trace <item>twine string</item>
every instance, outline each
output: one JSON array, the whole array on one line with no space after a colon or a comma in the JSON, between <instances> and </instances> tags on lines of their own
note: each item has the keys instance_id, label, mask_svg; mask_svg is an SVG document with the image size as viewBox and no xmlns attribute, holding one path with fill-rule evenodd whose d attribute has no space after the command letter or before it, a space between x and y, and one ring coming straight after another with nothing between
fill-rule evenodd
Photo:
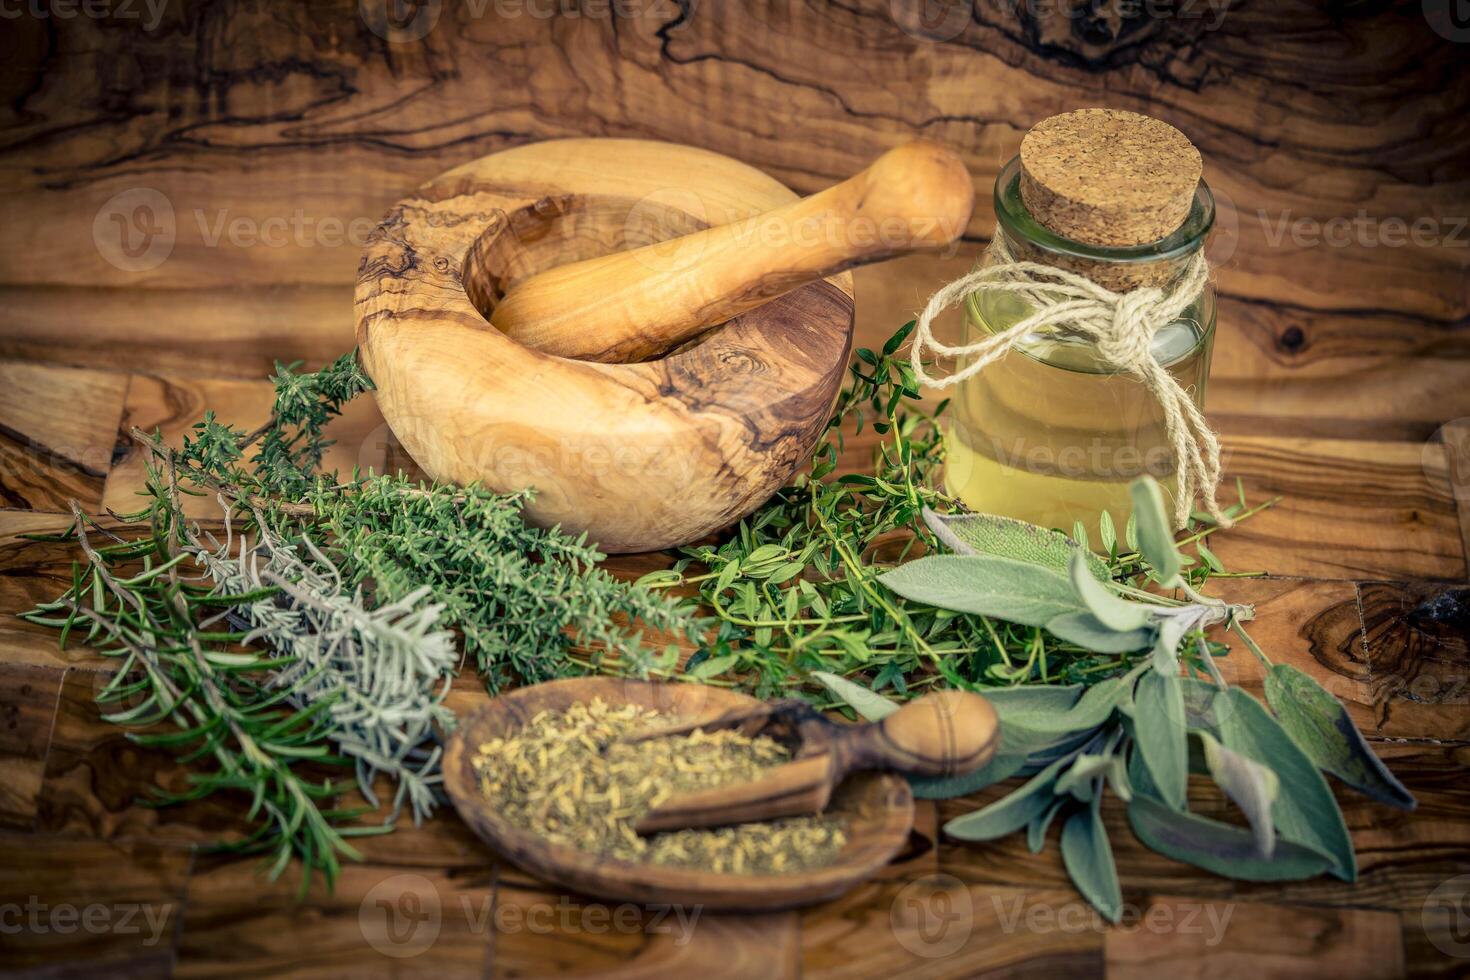
<instances>
[{"instance_id":1,"label":"twine string","mask_svg":"<svg viewBox=\"0 0 1470 980\"><path fill-rule=\"evenodd\" d=\"M1154 335L1197 301L1208 282L1208 265L1202 253L1197 253L1171 289L1145 285L1125 292L1114 292L1080 275L1042 263L1015 260L1000 235L995 235L983 266L941 288L931 297L918 319L909 358L915 377L923 384L940 389L954 386L978 374L1003 357L1022 339L1037 332L1080 337L1094 344L1105 366L1137 378L1160 404L1179 480L1174 517L1175 528L1185 526L1197 497L1214 520L1226 528L1232 523L1219 506L1215 492L1221 477L1220 442L1187 390L1152 356ZM938 341L931 329L937 316L978 289L1013 294L1033 312L1003 331L955 347ZM923 364L925 356L963 359L964 363L947 376L930 375Z\"/></svg>"}]
</instances>

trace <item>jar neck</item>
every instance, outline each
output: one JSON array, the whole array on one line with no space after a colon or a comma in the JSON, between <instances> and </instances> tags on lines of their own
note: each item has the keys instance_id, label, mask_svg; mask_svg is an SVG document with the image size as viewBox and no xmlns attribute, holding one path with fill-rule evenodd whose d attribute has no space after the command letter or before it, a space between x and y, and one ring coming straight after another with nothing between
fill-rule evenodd
<instances>
[{"instance_id":1,"label":"jar neck","mask_svg":"<svg viewBox=\"0 0 1470 980\"><path fill-rule=\"evenodd\" d=\"M1046 228L1029 211L1020 192L1020 159L1016 156L1001 171L995 184L996 235L1014 259L1050 265L1083 275L1104 287L1118 291L1145 286L1166 287L1179 278L1202 249L1214 222L1214 199L1206 183L1201 179L1184 223L1168 236L1151 243L1121 247L1099 246L1073 241Z\"/></svg>"}]
</instances>

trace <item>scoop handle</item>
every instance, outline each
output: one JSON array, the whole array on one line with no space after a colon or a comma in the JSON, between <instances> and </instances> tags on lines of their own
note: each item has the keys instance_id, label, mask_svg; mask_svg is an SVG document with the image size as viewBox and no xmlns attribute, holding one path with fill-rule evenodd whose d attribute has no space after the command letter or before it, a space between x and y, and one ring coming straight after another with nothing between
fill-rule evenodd
<instances>
[{"instance_id":1,"label":"scoop handle","mask_svg":"<svg viewBox=\"0 0 1470 980\"><path fill-rule=\"evenodd\" d=\"M861 173L833 187L764 214L629 251L615 253L543 271L516 285L492 311L490 323L518 342L559 356L605 362L631 362L655 357L707 327L719 324L800 286L859 265L953 242L965 229L973 204L973 185L964 164L954 152L934 142L919 139L887 152Z\"/></svg>"},{"instance_id":2,"label":"scoop handle","mask_svg":"<svg viewBox=\"0 0 1470 980\"><path fill-rule=\"evenodd\" d=\"M970 772L990 761L998 747L1000 727L998 716L990 702L978 694L956 690L931 693L909 703L875 723L843 729L839 737L838 753L844 772L869 769L883 769L921 777L952 777Z\"/></svg>"}]
</instances>

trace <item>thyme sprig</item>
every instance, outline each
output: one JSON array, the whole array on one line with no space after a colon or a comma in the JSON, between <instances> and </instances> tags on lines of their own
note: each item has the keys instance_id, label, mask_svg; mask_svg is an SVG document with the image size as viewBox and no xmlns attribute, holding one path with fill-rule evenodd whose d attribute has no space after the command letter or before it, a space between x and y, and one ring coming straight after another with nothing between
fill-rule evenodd
<instances>
[{"instance_id":1,"label":"thyme sprig","mask_svg":"<svg viewBox=\"0 0 1470 980\"><path fill-rule=\"evenodd\" d=\"M945 452L940 423L948 402L927 409L902 348L912 328L911 322L890 337L880 350L859 349L828 426L813 453L810 468L744 521L721 543L686 548L672 569L648 574L640 581L652 588L693 587L700 605L713 611L718 628L686 666L689 676L707 682L741 684L763 698L801 689L814 698L826 697L810 680L813 671L863 679L874 688L904 698L935 682L971 686L1090 682L1130 665L1133 655L1104 653L1054 637L1043 629L989 617L965 615L902 599L877 581L886 570L912 556L939 549L940 543L922 515L961 509L939 486ZM1108 575L1140 585L1148 571L1131 527L1121 537L1105 522ZM881 437L865 472L837 473L847 435L870 425ZM1188 582L1200 587L1219 564L1206 549L1211 561L1189 567ZM1185 538L1200 546L1215 526L1198 514ZM1243 520L1259 509L1246 509L1243 499L1228 512Z\"/></svg>"}]
</instances>

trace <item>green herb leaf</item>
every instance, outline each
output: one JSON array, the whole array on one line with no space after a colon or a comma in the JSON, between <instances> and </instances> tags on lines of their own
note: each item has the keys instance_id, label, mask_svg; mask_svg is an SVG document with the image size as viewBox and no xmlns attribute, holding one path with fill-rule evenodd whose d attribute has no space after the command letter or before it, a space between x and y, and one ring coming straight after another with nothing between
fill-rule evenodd
<instances>
[{"instance_id":1,"label":"green herb leaf","mask_svg":"<svg viewBox=\"0 0 1470 980\"><path fill-rule=\"evenodd\" d=\"M1092 575L1080 550L1073 556L1070 566L1070 578L1073 586L1091 614L1102 624L1115 631L1122 633L1141 629L1151 622L1149 607L1141 603L1133 602L1118 597Z\"/></svg>"},{"instance_id":2,"label":"green herb leaf","mask_svg":"<svg viewBox=\"0 0 1470 980\"><path fill-rule=\"evenodd\" d=\"M732 653L708 658L687 672L690 676L700 680L704 680L719 676L732 667L738 658L737 654Z\"/></svg>"},{"instance_id":3,"label":"green herb leaf","mask_svg":"<svg viewBox=\"0 0 1470 980\"><path fill-rule=\"evenodd\" d=\"M1333 860L1309 847L1287 840L1278 841L1270 859L1259 857L1257 842L1250 830L1209 819L1187 811L1181 812L1150 796L1136 794L1128 809L1129 820L1135 834L1146 846L1165 856L1229 878L1250 881L1291 881L1314 877L1332 866Z\"/></svg>"},{"instance_id":4,"label":"green herb leaf","mask_svg":"<svg viewBox=\"0 0 1470 980\"><path fill-rule=\"evenodd\" d=\"M1331 773L1348 785L1376 800L1406 810L1413 810L1417 802L1413 796L1381 761L1354 724L1342 703L1310 676L1290 665L1276 664L1271 667L1265 679L1265 694L1282 726L1317 767Z\"/></svg>"},{"instance_id":5,"label":"green herb leaf","mask_svg":"<svg viewBox=\"0 0 1470 980\"><path fill-rule=\"evenodd\" d=\"M1063 686L1036 684L1005 688L989 688L984 690L984 695L996 709L1003 722L1009 712L1024 711L1065 711L1074 706L1086 688L1081 683Z\"/></svg>"},{"instance_id":6,"label":"green herb leaf","mask_svg":"<svg viewBox=\"0 0 1470 980\"><path fill-rule=\"evenodd\" d=\"M1059 798L1054 800L1048 808L1029 823L1027 829L1027 840L1028 848L1033 854L1040 853L1044 847L1047 831L1051 823L1057 814L1064 806L1064 800Z\"/></svg>"},{"instance_id":7,"label":"green herb leaf","mask_svg":"<svg viewBox=\"0 0 1470 980\"><path fill-rule=\"evenodd\" d=\"M1238 687L1217 693L1216 706L1221 742L1227 747L1274 770L1279 779L1280 791L1273 809L1273 820L1283 839L1308 846L1331 857L1333 874L1346 881L1356 880L1356 863L1352 843L1341 813L1326 782L1314 763L1261 704Z\"/></svg>"},{"instance_id":8,"label":"green herb leaf","mask_svg":"<svg viewBox=\"0 0 1470 980\"><path fill-rule=\"evenodd\" d=\"M1159 794L1166 803L1178 811L1186 807L1188 768L1188 749L1183 698L1178 676L1149 669L1139 679L1134 692L1134 719L1135 745Z\"/></svg>"},{"instance_id":9,"label":"green herb leaf","mask_svg":"<svg viewBox=\"0 0 1470 980\"><path fill-rule=\"evenodd\" d=\"M1002 729L1002 743L992 758L978 770L955 777L909 777L910 787L915 797L921 799L948 799L977 792L1017 774L1025 767L1027 754L1006 751L1004 727Z\"/></svg>"},{"instance_id":10,"label":"green herb leaf","mask_svg":"<svg viewBox=\"0 0 1470 980\"><path fill-rule=\"evenodd\" d=\"M1152 568L1154 576L1163 587L1171 588L1177 585L1183 563L1172 533L1172 523L1167 514L1160 486L1152 477L1144 476L1134 481L1131 490L1138 531L1138 544L1142 555Z\"/></svg>"},{"instance_id":11,"label":"green herb leaf","mask_svg":"<svg viewBox=\"0 0 1470 980\"><path fill-rule=\"evenodd\" d=\"M1098 653L1124 653L1143 649L1155 643L1156 631L1151 627L1120 631L1116 630L1103 623L1090 612L1082 611L1056 616L1046 622L1045 628L1060 639Z\"/></svg>"},{"instance_id":12,"label":"green herb leaf","mask_svg":"<svg viewBox=\"0 0 1470 980\"><path fill-rule=\"evenodd\" d=\"M1027 625L1041 626L1054 617L1081 609L1081 601L1068 579L1048 568L1018 560L990 555L942 555L922 558L907 563L878 577L879 582L905 599L955 611L998 618Z\"/></svg>"},{"instance_id":13,"label":"green herb leaf","mask_svg":"<svg viewBox=\"0 0 1470 980\"><path fill-rule=\"evenodd\" d=\"M1078 547L1077 543L1061 533L1016 519L987 514L956 514L940 515L925 507L922 513L924 522L950 550L959 555L994 555L1045 567L1063 574L1067 573L1074 554L1082 554L1092 575L1100 581L1107 581L1111 577L1107 565L1095 555Z\"/></svg>"},{"instance_id":14,"label":"green herb leaf","mask_svg":"<svg viewBox=\"0 0 1470 980\"><path fill-rule=\"evenodd\" d=\"M1001 714L1003 731L1008 728L1014 731L1045 735L1080 733L1097 727L1107 720L1127 693L1124 678L1114 677L1098 682L1088 689L1073 707L1065 711L1045 709L1024 709Z\"/></svg>"},{"instance_id":15,"label":"green herb leaf","mask_svg":"<svg viewBox=\"0 0 1470 980\"><path fill-rule=\"evenodd\" d=\"M1084 802L1092 801L1095 780L1100 776L1105 776L1111 766L1112 756L1107 753L1096 754L1082 753L1077 756L1071 765L1058 779L1054 791L1056 795L1070 794Z\"/></svg>"},{"instance_id":16,"label":"green herb leaf","mask_svg":"<svg viewBox=\"0 0 1470 980\"><path fill-rule=\"evenodd\" d=\"M1122 912L1121 890L1112 851L1100 813L1101 794L1096 794L1090 805L1072 814L1064 825L1061 840L1061 851L1066 869L1079 891L1109 922L1118 923Z\"/></svg>"},{"instance_id":17,"label":"green herb leaf","mask_svg":"<svg viewBox=\"0 0 1470 980\"><path fill-rule=\"evenodd\" d=\"M811 676L868 721L878 721L897 710L899 705L860 685L832 673L823 671L813 671Z\"/></svg>"},{"instance_id":18,"label":"green herb leaf","mask_svg":"<svg viewBox=\"0 0 1470 980\"><path fill-rule=\"evenodd\" d=\"M1271 769L1223 746L1209 732L1199 732L1207 766L1214 781L1240 808L1245 815L1252 829L1259 858L1270 859L1275 845L1275 834L1271 812L1279 787L1277 776Z\"/></svg>"},{"instance_id":19,"label":"green herb leaf","mask_svg":"<svg viewBox=\"0 0 1470 980\"><path fill-rule=\"evenodd\" d=\"M1017 790L981 809L950 820L943 828L948 835L960 840L979 841L996 839L1007 835L1025 826L1050 806L1054 798L1053 787L1066 760L1058 760L1032 778Z\"/></svg>"},{"instance_id":20,"label":"green herb leaf","mask_svg":"<svg viewBox=\"0 0 1470 980\"><path fill-rule=\"evenodd\" d=\"M1104 508L1099 517L1099 525L1100 541L1104 549L1111 555L1117 555L1117 535L1115 525L1110 512Z\"/></svg>"}]
</instances>

